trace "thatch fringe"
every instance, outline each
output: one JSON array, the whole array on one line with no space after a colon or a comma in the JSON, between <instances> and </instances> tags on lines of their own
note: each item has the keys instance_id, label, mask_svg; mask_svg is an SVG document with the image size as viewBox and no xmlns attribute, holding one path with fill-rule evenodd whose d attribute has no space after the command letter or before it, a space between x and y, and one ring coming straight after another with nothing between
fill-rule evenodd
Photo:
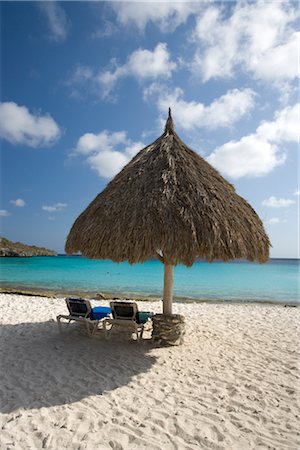
<instances>
[{"instance_id":1,"label":"thatch fringe","mask_svg":"<svg viewBox=\"0 0 300 450\"><path fill-rule=\"evenodd\" d=\"M184 144L174 130L170 111L165 130L161 137L138 153L92 202L74 223L66 242L66 252L70 254L80 252L89 258L108 259L118 262L127 260L131 263L142 262L156 256L158 250L162 251L165 261L174 265L180 263L190 267L197 257L211 261L215 259L225 260L244 258L253 261L265 262L269 256L270 241L266 234L261 220L249 204L235 192L234 187L229 183L207 162Z\"/></svg>"}]
</instances>

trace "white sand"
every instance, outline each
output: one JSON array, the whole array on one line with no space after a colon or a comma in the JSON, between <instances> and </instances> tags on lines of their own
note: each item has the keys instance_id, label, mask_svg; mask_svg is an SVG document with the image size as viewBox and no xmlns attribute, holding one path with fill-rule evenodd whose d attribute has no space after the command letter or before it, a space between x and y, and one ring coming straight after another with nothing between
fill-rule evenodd
<instances>
[{"instance_id":1,"label":"white sand","mask_svg":"<svg viewBox=\"0 0 300 450\"><path fill-rule=\"evenodd\" d=\"M5 450L34 449L111 449L150 450L187 449L212 449L239 450L258 449L295 450L300 448L299 416L299 309L273 305L235 304L174 304L174 312L184 314L188 320L188 335L184 346L169 348L155 348L146 340L139 344L117 334L106 342L100 332L94 339L87 336L84 327L74 323L60 334L54 320L57 314L66 312L64 300L1 294L2 329L1 334L1 421L0 448ZM142 303L139 308L160 312L160 303ZM94 302L104 305L108 302Z\"/></svg>"}]
</instances>

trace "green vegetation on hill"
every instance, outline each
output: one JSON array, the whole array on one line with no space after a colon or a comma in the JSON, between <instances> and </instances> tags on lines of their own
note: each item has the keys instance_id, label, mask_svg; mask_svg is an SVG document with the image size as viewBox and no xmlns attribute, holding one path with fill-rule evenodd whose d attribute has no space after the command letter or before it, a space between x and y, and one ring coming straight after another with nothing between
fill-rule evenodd
<instances>
[{"instance_id":1,"label":"green vegetation on hill","mask_svg":"<svg viewBox=\"0 0 300 450\"><path fill-rule=\"evenodd\" d=\"M13 242L3 237L0 237L0 256L18 256L22 257L37 256L55 256L58 254L53 251L43 247L31 246L18 242Z\"/></svg>"}]
</instances>

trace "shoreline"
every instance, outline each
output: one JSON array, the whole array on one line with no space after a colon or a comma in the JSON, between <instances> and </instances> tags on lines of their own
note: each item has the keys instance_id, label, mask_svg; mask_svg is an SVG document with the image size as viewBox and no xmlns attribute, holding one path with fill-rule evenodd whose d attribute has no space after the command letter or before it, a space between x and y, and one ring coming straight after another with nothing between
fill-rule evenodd
<instances>
[{"instance_id":1,"label":"shoreline","mask_svg":"<svg viewBox=\"0 0 300 450\"><path fill-rule=\"evenodd\" d=\"M29 286L12 286L8 286L0 287L0 293L5 294L20 295L35 296L53 298L58 298L72 296L80 297L88 299L101 300L124 300L148 302L156 301L157 302L162 301L162 296L142 294L140 295L137 294L117 293L102 291L103 292L95 291L61 289L53 289ZM295 307L300 307L300 303L295 301L277 301L273 299L230 299L206 298L194 298L178 296L174 295L173 300L174 303L198 303L221 304L265 304L286 306Z\"/></svg>"}]
</instances>

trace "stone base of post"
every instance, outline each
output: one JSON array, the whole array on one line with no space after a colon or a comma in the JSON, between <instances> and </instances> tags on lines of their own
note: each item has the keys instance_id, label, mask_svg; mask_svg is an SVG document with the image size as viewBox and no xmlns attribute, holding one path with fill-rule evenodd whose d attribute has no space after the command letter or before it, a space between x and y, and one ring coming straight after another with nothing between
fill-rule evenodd
<instances>
[{"instance_id":1,"label":"stone base of post","mask_svg":"<svg viewBox=\"0 0 300 450\"><path fill-rule=\"evenodd\" d=\"M161 314L157 314L152 317L153 323L152 341L156 344L161 345L174 345L172 346L182 345L185 332L185 317L181 315L175 314L168 316Z\"/></svg>"}]
</instances>

